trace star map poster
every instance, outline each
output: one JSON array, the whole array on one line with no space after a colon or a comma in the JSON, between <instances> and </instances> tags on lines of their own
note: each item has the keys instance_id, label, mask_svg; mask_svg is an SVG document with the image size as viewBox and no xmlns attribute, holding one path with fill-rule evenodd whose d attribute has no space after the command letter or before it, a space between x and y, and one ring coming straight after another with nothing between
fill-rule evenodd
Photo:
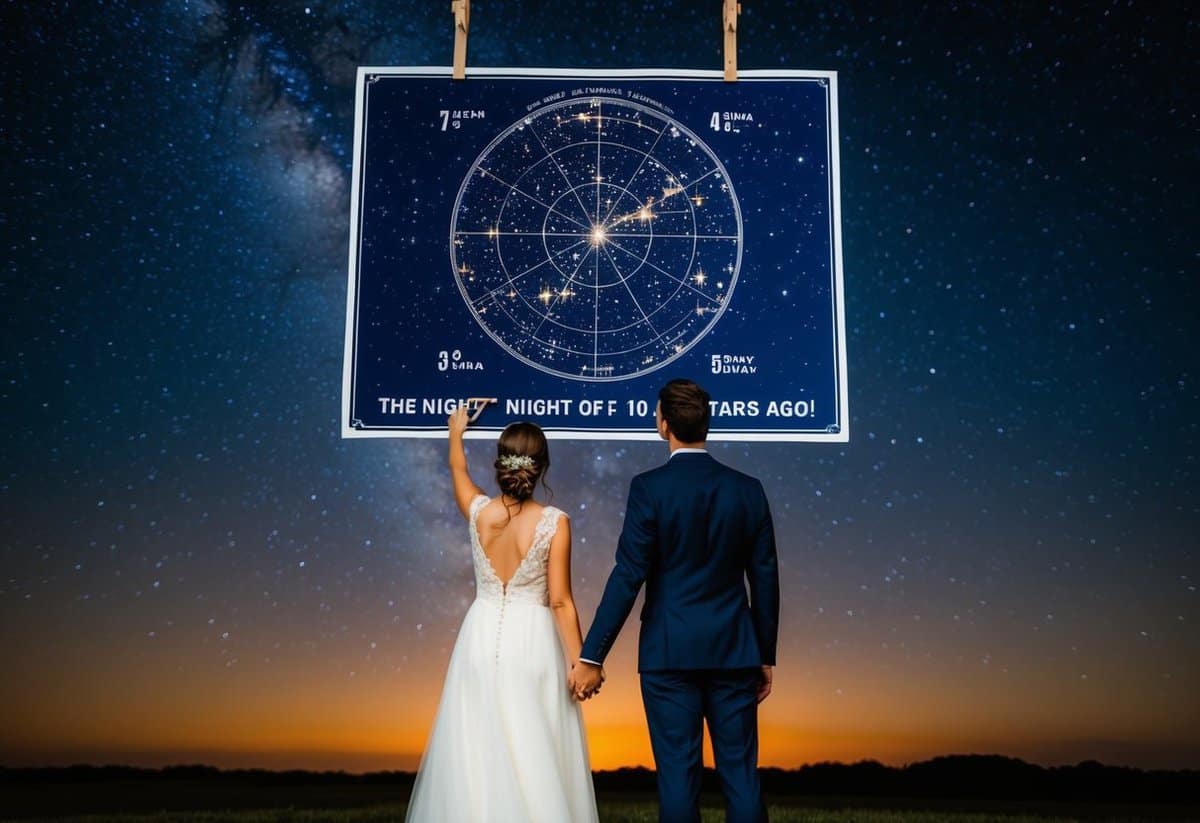
<instances>
[{"instance_id":1,"label":"star map poster","mask_svg":"<svg viewBox=\"0 0 1200 823\"><path fill-rule=\"evenodd\" d=\"M656 439L654 412L657 389L672 376L694 378L714 397L710 440L845 441L849 440L840 227L836 75L828 71L745 71L731 84L719 72L664 70L605 71L474 69L463 82L451 80L449 68L359 68L357 81L342 429L345 437L442 437L447 414L470 397L496 398L467 434L491 438L511 419L534 419L554 438Z\"/></svg>"}]
</instances>

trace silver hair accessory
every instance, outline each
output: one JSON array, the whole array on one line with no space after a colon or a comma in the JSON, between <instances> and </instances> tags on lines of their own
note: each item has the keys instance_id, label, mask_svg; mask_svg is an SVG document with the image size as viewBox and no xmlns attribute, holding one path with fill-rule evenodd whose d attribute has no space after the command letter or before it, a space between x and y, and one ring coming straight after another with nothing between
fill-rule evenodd
<instances>
[{"instance_id":1,"label":"silver hair accessory","mask_svg":"<svg viewBox=\"0 0 1200 823\"><path fill-rule=\"evenodd\" d=\"M499 461L502 467L508 470L525 469L531 469L534 465L533 459L527 455L508 454L500 458Z\"/></svg>"}]
</instances>

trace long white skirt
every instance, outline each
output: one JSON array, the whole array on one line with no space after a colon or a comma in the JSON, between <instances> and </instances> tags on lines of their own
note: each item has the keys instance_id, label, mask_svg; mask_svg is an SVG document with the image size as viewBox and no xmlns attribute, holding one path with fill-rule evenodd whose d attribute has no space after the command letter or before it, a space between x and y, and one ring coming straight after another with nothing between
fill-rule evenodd
<instances>
[{"instance_id":1,"label":"long white skirt","mask_svg":"<svg viewBox=\"0 0 1200 823\"><path fill-rule=\"evenodd\" d=\"M406 818L407 823L519 823L523 821L553 823L596 823L598 818L581 706L571 699L567 685L567 666L550 608L509 598L501 609L501 601L477 598L468 609L451 655L441 697L411 795Z\"/></svg>"}]
</instances>

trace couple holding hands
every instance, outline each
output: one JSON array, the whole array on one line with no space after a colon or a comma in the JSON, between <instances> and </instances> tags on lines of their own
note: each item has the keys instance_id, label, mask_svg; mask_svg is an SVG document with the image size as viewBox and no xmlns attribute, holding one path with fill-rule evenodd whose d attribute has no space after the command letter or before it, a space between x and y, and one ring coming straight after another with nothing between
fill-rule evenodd
<instances>
[{"instance_id":1,"label":"couple holding hands","mask_svg":"<svg viewBox=\"0 0 1200 823\"><path fill-rule=\"evenodd\" d=\"M604 660L645 584L637 668L655 763L661 823L698 823L703 725L707 721L728 821L767 821L758 775L757 705L770 694L778 631L779 583L773 523L762 483L717 461L705 449L710 416L709 395L693 381L676 379L661 388L655 416L659 434L671 447L667 462L632 478L613 568L585 639L571 593L571 522L562 510L533 501L534 488L549 464L548 444L541 428L530 422L511 423L498 438L495 466L499 496L489 497L470 478L462 442L469 415L462 407L449 418L450 466L456 502L468 523L477 595L464 617L449 663L439 704L411 794L406 820L451 823L544 821L562 823L599 820L580 703L601 691Z\"/></svg>"}]
</instances>

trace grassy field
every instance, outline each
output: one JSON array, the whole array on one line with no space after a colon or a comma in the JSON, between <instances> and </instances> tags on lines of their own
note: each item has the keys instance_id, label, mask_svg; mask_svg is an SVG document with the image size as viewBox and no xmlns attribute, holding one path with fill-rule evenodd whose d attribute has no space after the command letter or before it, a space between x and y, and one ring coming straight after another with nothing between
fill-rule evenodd
<instances>
[{"instance_id":1,"label":"grassy field","mask_svg":"<svg viewBox=\"0 0 1200 823\"><path fill-rule=\"evenodd\" d=\"M1083 820L1132 821L1161 820L1165 818L1148 809L1131 810L1110 809L1111 815L1096 815L1094 810L1083 816L986 812L893 810L872 808L828 808L792 805L771 805L768 812L772 823L1064 823ZM346 809L305 809L285 808L215 811L167 811L58 817L16 818L0 818L7 821L36 821L40 823L396 823L404 819L405 803ZM651 800L604 800L599 803L601 823L656 823L657 807ZM709 804L702 811L702 823L721 823L724 819L723 809ZM1172 816L1176 820L1194 820L1198 818Z\"/></svg>"}]
</instances>

